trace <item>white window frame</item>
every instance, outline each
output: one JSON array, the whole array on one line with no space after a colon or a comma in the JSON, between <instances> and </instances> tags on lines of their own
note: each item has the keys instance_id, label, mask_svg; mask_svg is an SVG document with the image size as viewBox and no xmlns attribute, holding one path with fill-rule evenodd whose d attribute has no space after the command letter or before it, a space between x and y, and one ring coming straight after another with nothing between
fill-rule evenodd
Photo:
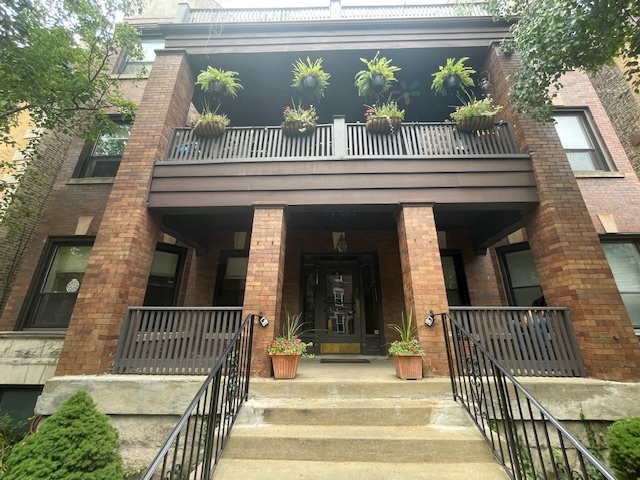
<instances>
[{"instance_id":1,"label":"white window frame","mask_svg":"<svg viewBox=\"0 0 640 480\"><path fill-rule=\"evenodd\" d=\"M587 109L557 109L554 113L554 120L558 117L572 117L577 119L580 127L589 145L589 148L577 149L567 148L563 145L569 162L573 171L578 172L606 172L615 171L606 150L604 143L598 133L595 125ZM579 169L575 168L571 161L570 152L593 152L593 169ZM556 129L562 143L562 138Z\"/></svg>"}]
</instances>

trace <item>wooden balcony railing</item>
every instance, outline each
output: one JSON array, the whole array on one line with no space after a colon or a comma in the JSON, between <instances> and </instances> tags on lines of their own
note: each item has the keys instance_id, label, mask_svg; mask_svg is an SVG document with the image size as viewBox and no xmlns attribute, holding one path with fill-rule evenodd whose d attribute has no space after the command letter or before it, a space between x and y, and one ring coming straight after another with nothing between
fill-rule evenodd
<instances>
[{"instance_id":1,"label":"wooden balcony railing","mask_svg":"<svg viewBox=\"0 0 640 480\"><path fill-rule=\"evenodd\" d=\"M126 312L114 361L113 373L120 374L206 375L207 376L241 324L241 308L225 307L182 308L174 307L129 307Z\"/></svg>"},{"instance_id":2,"label":"wooden balcony railing","mask_svg":"<svg viewBox=\"0 0 640 480\"><path fill-rule=\"evenodd\" d=\"M471 2L463 4L450 3L422 5L386 6L343 6L339 0L327 0L328 6L324 7L302 8L247 8L233 9L225 8L203 9L191 9L185 4L181 4L175 22L196 24L219 23L288 22L331 20L357 20L407 18L443 18L467 16L488 16L482 2Z\"/></svg>"},{"instance_id":3,"label":"wooden balcony railing","mask_svg":"<svg viewBox=\"0 0 640 480\"><path fill-rule=\"evenodd\" d=\"M506 123L496 123L490 132L468 133L459 131L454 123L405 123L395 135L373 135L368 133L364 123L346 124L343 118L337 116L333 124L318 125L314 133L308 136L289 137L284 135L280 127L230 127L222 136L211 138L198 137L188 128L175 129L165 156L165 161L194 162L202 161L213 162L263 161L271 160L332 159L384 157L424 158L437 157L494 157L520 155L510 126Z\"/></svg>"},{"instance_id":4,"label":"wooden balcony railing","mask_svg":"<svg viewBox=\"0 0 640 480\"><path fill-rule=\"evenodd\" d=\"M563 308L481 307L450 307L450 316L474 337L500 364L504 369L517 376L570 377L586 377L585 368L577 344L570 319L568 310Z\"/></svg>"}]
</instances>

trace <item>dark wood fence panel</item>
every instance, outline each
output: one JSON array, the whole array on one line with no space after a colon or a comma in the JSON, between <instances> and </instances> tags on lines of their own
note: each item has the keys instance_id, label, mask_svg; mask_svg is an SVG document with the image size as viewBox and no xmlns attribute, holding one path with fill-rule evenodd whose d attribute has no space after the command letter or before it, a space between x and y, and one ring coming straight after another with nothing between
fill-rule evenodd
<instances>
[{"instance_id":1,"label":"dark wood fence panel","mask_svg":"<svg viewBox=\"0 0 640 480\"><path fill-rule=\"evenodd\" d=\"M450 315L464 326L500 363L505 369L518 376L569 377L587 376L570 321L569 313L566 309L552 308L482 307L450 307Z\"/></svg>"},{"instance_id":2,"label":"dark wood fence panel","mask_svg":"<svg viewBox=\"0 0 640 480\"><path fill-rule=\"evenodd\" d=\"M241 321L241 308L171 308L149 307L131 307L127 309L121 332L113 368L114 373L182 375L207 375L226 346L229 340L238 329Z\"/></svg>"}]
</instances>

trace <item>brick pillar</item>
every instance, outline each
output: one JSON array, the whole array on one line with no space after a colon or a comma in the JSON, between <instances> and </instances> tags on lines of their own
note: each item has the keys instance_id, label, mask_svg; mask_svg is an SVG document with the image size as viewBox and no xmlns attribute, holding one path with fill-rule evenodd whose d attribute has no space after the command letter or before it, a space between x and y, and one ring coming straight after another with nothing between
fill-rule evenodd
<instances>
[{"instance_id":1,"label":"brick pillar","mask_svg":"<svg viewBox=\"0 0 640 480\"><path fill-rule=\"evenodd\" d=\"M195 82L183 51L159 51L149 77L129 140L123 156L93 248L70 323L55 375L100 374L110 371L126 307L142 304L159 231L157 221L150 216L146 207L150 177L154 162L163 156L172 128L185 125Z\"/></svg>"},{"instance_id":2,"label":"brick pillar","mask_svg":"<svg viewBox=\"0 0 640 480\"><path fill-rule=\"evenodd\" d=\"M253 344L251 373L253 376L270 377L272 368L270 358L266 352L267 345L280 330L286 235L286 226L284 205L255 205L248 264L243 311L243 316L254 313L262 312L268 319L270 323L266 328L255 324Z\"/></svg>"},{"instance_id":3,"label":"brick pillar","mask_svg":"<svg viewBox=\"0 0 640 480\"><path fill-rule=\"evenodd\" d=\"M540 200L538 207L524 216L525 226L547 304L551 306L568 307L579 346L589 376L603 379L618 380L640 380L640 348L587 208L574 175L553 125L538 125L529 118L516 113L507 98L507 77L515 72L518 66L518 57L506 57L493 48L486 66L494 85L493 99L505 107L501 117L514 124L517 140L522 152L530 152Z\"/></svg>"},{"instance_id":4,"label":"brick pillar","mask_svg":"<svg viewBox=\"0 0 640 480\"><path fill-rule=\"evenodd\" d=\"M419 205L403 204L397 220L397 225L404 295L407 312L412 312L414 321L418 326L419 339L426 352L425 361L425 375L434 375L441 376L448 375L448 366L442 324L438 319L431 327L422 326L431 309L437 313L447 311L448 305L433 210L433 205ZM398 319L393 323L398 323L402 320Z\"/></svg>"}]
</instances>

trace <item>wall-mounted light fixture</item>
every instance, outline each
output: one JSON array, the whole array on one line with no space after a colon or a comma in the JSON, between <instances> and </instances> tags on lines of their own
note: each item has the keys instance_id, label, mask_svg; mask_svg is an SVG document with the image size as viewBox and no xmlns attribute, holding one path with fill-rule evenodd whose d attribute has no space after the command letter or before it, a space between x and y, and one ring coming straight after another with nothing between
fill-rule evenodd
<instances>
[{"instance_id":1,"label":"wall-mounted light fixture","mask_svg":"<svg viewBox=\"0 0 640 480\"><path fill-rule=\"evenodd\" d=\"M431 327L435 321L435 315L433 311L434 310L431 310L425 320L424 323L426 326Z\"/></svg>"},{"instance_id":2,"label":"wall-mounted light fixture","mask_svg":"<svg viewBox=\"0 0 640 480\"><path fill-rule=\"evenodd\" d=\"M484 71L480 74L479 85L484 95L488 94L490 89L492 86L488 72Z\"/></svg>"},{"instance_id":3,"label":"wall-mounted light fixture","mask_svg":"<svg viewBox=\"0 0 640 480\"><path fill-rule=\"evenodd\" d=\"M258 315L259 319L259 322L262 327L266 327L270 324L269 323L268 319L264 316L262 312L261 311Z\"/></svg>"},{"instance_id":4,"label":"wall-mounted light fixture","mask_svg":"<svg viewBox=\"0 0 640 480\"><path fill-rule=\"evenodd\" d=\"M345 253L347 250L348 246L346 241L344 232L333 232L333 239L334 249L338 251L340 253Z\"/></svg>"}]
</instances>

